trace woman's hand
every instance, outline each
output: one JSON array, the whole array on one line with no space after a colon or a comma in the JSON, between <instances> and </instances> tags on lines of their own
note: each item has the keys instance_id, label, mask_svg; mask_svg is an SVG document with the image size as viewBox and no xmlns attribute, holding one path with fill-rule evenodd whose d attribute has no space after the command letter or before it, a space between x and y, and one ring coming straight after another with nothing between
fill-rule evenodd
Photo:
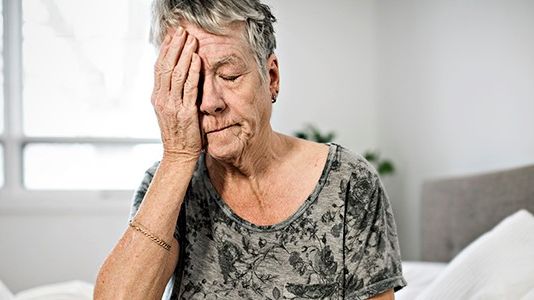
<instances>
[{"instance_id":1,"label":"woman's hand","mask_svg":"<svg viewBox=\"0 0 534 300\"><path fill-rule=\"evenodd\" d=\"M197 160L202 148L202 144L197 104L198 86L201 63L200 58L196 52L197 48L197 40L180 26L177 29L168 33L160 48L159 56L155 64L155 73L154 86L151 101L156 113L160 130L164 150L163 159L173 161L184 161Z\"/></svg>"}]
</instances>

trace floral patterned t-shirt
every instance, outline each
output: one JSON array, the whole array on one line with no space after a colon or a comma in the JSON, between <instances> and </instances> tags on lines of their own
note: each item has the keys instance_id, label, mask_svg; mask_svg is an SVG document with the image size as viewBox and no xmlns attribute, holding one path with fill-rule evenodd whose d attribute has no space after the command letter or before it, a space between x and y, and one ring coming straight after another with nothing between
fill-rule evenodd
<instances>
[{"instance_id":1,"label":"floral patterned t-shirt","mask_svg":"<svg viewBox=\"0 0 534 300\"><path fill-rule=\"evenodd\" d=\"M329 143L329 154L321 176L312 193L295 213L283 222L267 226L253 224L235 214L219 195L210 181L205 164L205 153L201 155L187 191L177 222L175 236L181 247L179 262L164 294L165 299L366 299L392 288L396 291L407 285L402 273L400 253L392 209L382 184L374 168L362 157L337 144ZM159 163L157 161L146 173L141 185L135 192L130 218L135 215Z\"/></svg>"}]
</instances>

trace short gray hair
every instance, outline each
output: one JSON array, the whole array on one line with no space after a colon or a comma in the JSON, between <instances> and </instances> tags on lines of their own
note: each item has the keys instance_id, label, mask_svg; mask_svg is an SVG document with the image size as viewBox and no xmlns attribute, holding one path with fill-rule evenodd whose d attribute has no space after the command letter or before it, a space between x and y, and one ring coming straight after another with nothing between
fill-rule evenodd
<instances>
[{"instance_id":1,"label":"short gray hair","mask_svg":"<svg viewBox=\"0 0 534 300\"><path fill-rule=\"evenodd\" d=\"M263 78L267 71L266 62L269 56L273 53L276 46L276 40L274 34L273 24L276 20L269 7L258 0L154 0L152 6L152 21L150 33L150 42L155 46L159 48L167 32L168 27L176 27L182 19L195 25L212 34L224 34L224 28L233 22L240 21L245 22L245 38L255 55L255 59L260 69L260 74Z\"/></svg>"}]
</instances>

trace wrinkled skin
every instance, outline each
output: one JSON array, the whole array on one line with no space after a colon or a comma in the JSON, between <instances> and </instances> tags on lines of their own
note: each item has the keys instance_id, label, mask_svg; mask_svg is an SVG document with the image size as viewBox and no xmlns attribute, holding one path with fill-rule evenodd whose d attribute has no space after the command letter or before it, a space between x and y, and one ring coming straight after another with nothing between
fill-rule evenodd
<instances>
[{"instance_id":1,"label":"wrinkled skin","mask_svg":"<svg viewBox=\"0 0 534 300\"><path fill-rule=\"evenodd\" d=\"M164 151L162 159L175 160L179 159L186 160L193 160L198 159L202 146L196 101L198 94L198 87L201 65L200 57L195 53L198 46L197 41L191 36L187 35L186 31L181 28L167 35L160 48L160 52L155 65L155 72L154 87L151 99L159 124Z\"/></svg>"}]
</instances>

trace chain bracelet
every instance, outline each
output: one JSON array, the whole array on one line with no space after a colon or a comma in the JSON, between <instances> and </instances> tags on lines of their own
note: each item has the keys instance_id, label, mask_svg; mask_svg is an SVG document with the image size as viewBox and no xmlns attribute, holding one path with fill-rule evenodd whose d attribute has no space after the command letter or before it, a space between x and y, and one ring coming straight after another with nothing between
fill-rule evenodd
<instances>
[{"instance_id":1,"label":"chain bracelet","mask_svg":"<svg viewBox=\"0 0 534 300\"><path fill-rule=\"evenodd\" d=\"M136 223L135 224L133 220L134 219L130 220L129 225L146 236L148 237L161 247L168 251L170 251L171 246L167 243L161 239L151 233L147 230L141 225Z\"/></svg>"}]
</instances>

